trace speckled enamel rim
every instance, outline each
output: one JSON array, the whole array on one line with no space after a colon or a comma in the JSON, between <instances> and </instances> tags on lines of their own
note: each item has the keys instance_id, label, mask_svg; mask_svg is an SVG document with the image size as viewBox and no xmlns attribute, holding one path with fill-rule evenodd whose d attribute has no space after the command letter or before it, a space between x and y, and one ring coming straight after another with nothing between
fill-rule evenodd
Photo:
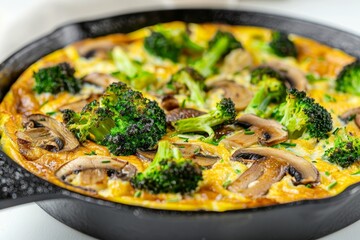
<instances>
[{"instance_id":1,"label":"speckled enamel rim","mask_svg":"<svg viewBox=\"0 0 360 240\"><path fill-rule=\"evenodd\" d=\"M237 25L250 25L271 28L304 36L344 51L360 59L360 37L353 34L315 23L298 19L265 13L219 9L211 9L193 8L191 9L167 9L161 10L157 9L141 12L137 12L89 21L74 23L62 26L51 33L25 46L0 64L0 100L5 95L11 85L24 70L41 57L68 44L85 38L101 36L115 32L108 32L101 30L102 26L106 29L106 24L109 20L113 21L120 17L119 28L124 32L129 32L147 26L162 22L168 22L177 20L188 22L213 22ZM270 211L274 209L287 208L302 205L319 205L335 203L359 194L360 188L360 183L353 184L337 195L329 198L297 201L285 204L279 204L261 207L220 212L159 210L122 204L99 199L67 190L54 185L38 177L21 167L0 150L0 205L4 203L2 208L28 202L58 198L72 198L102 206L133 211L139 211L143 214L149 214L193 216L225 214L234 214L258 211ZM137 29L126 27L120 24L132 23L131 21L137 21ZM50 46L50 41L56 41L57 46ZM258 21L260 15L262 20L267 19L270 21ZM194 17L189 17L189 12L193 13ZM30 54L35 50L37 55ZM28 62L21 61L24 57ZM16 66L15 70L12 65Z\"/></svg>"}]
</instances>

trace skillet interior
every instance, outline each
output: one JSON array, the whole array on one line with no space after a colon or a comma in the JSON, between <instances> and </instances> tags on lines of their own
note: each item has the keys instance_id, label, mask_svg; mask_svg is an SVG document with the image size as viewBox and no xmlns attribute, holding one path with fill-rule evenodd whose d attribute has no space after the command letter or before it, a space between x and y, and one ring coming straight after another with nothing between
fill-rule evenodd
<instances>
[{"instance_id":1,"label":"skillet interior","mask_svg":"<svg viewBox=\"0 0 360 240\"><path fill-rule=\"evenodd\" d=\"M207 239L230 238L237 238L242 237L256 239L263 237L269 238L269 234L275 239L288 239L289 235L293 239L312 239L336 230L351 223L359 218L360 212L356 210L356 200L360 197L357 193L359 186L353 186L338 196L330 199L305 201L284 205L248 210L243 210L219 214L215 213L193 212L184 213L153 210L126 206L105 202L65 191L63 193L72 195L88 202L69 200L56 200L40 203L43 208L58 219L75 228L95 236L103 238L114 238L120 236L130 239L135 237L146 236L146 232L154 232L153 236L164 237L166 233L178 232L177 238L199 238L208 236ZM360 51L356 46L360 46L360 38L350 34L316 24L288 18L258 13L224 10L207 10L203 9L189 10L169 10L130 14L93 21L74 24L63 27L22 49L0 65L0 76L2 80L0 84L2 98L13 81L32 63L41 57L70 43L84 38L93 37L119 32L129 32L136 29L162 22L167 22L176 20L188 22L217 22L240 25L250 25L274 28L308 37L331 46L336 47L357 57L360 57ZM341 221L334 226L329 220L337 216L344 216ZM126 221L119 221L114 224L114 219L126 219ZM278 223L274 223L273 219L278 219ZM261 232L256 228L261 226ZM115 211L113 207L121 209ZM302 230L297 226L303 226ZM198 231L190 231L194 228Z\"/></svg>"}]
</instances>

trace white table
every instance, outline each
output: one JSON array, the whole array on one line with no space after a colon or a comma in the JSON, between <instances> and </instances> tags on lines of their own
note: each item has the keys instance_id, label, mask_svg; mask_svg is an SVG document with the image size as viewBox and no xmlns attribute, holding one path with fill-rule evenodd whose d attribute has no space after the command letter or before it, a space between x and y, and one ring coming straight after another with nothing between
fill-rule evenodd
<instances>
[{"instance_id":1,"label":"white table","mask_svg":"<svg viewBox=\"0 0 360 240\"><path fill-rule=\"evenodd\" d=\"M149 9L157 7L195 6L245 9L265 12L269 12L306 19L340 28L360 35L360 1L356 0L270 0L255 1L235 0L222 1L214 0L177 0L158 0L154 1L144 0L56 0L49 1L40 0L0 0L0 62L20 47L62 24L79 20L89 19L142 9ZM35 203L11 208L0 211L0 240L32 239L41 240L63 240L67 239L86 240L93 239L68 227L54 219L38 207ZM320 240L353 240L360 239L360 220L347 228L325 237Z\"/></svg>"}]
</instances>

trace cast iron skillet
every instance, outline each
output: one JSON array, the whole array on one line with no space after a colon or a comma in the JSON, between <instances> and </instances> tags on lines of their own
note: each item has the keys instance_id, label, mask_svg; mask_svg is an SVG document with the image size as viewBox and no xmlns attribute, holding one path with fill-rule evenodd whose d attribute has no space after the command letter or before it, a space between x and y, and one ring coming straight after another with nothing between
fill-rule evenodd
<instances>
[{"instance_id":1,"label":"cast iron skillet","mask_svg":"<svg viewBox=\"0 0 360 240\"><path fill-rule=\"evenodd\" d=\"M222 213L210 212L185 212L156 210L124 205L97 199L63 189L39 178L22 168L0 151L0 209L28 202L37 201L39 206L54 217L69 226L90 235L103 239L249 239L289 239L296 240L315 239L340 229L360 219L360 184L356 184L348 188L339 195L328 199L301 201L287 204L251 209L231 211ZM70 43L86 38L121 32L126 33L144 27L158 23L176 20L195 23L216 22L229 24L261 26L301 35L340 49L356 57L360 58L360 37L335 29L301 20L268 14L244 11L203 9L178 9L174 10L160 10L128 14L97 20L72 24L60 28L48 35L28 45L14 54L0 65L0 100L5 95L11 85L24 70L41 57Z\"/></svg>"}]
</instances>

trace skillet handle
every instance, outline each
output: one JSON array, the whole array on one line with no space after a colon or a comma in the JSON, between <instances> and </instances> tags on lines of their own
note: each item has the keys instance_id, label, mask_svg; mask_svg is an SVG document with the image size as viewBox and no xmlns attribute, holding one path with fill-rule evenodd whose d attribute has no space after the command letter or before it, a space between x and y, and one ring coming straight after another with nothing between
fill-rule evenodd
<instances>
[{"instance_id":1,"label":"skillet handle","mask_svg":"<svg viewBox=\"0 0 360 240\"><path fill-rule=\"evenodd\" d=\"M7 156L7 155L0 151L0 209L14 206L26 203L57 198L63 198L66 196L62 193L66 191L34 175L21 167Z\"/></svg>"}]
</instances>

